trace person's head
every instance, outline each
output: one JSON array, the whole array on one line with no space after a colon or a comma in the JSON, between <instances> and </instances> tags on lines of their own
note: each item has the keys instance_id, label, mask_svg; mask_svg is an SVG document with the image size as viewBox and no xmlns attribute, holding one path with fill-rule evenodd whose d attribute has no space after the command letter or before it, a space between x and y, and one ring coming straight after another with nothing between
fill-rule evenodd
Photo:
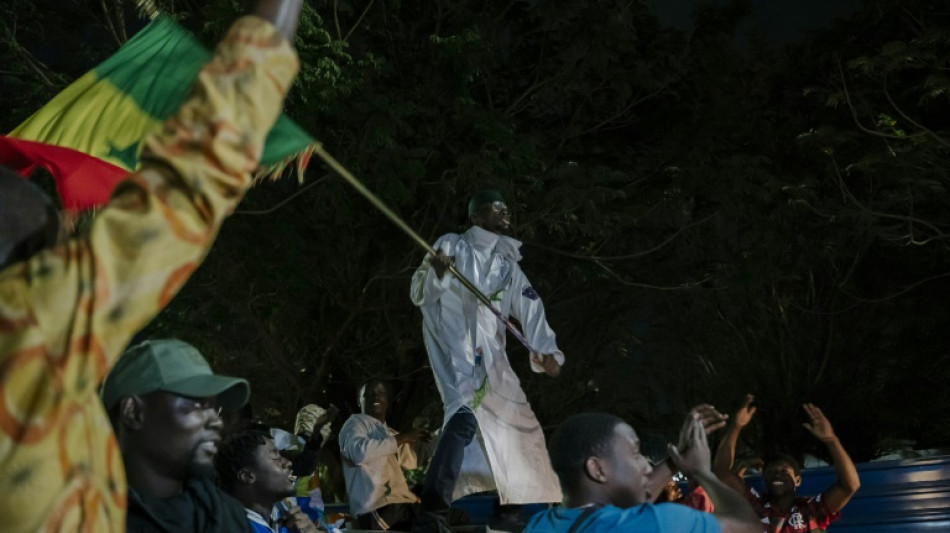
<instances>
[{"instance_id":1,"label":"person's head","mask_svg":"<svg viewBox=\"0 0 950 533\"><path fill-rule=\"evenodd\" d=\"M177 480L182 481L196 468L203 470L210 468L221 437L222 422L219 416L219 408L235 410L243 406L249 397L249 385L244 379L215 375L206 361L194 347L180 340L168 339L143 342L124 353L104 381L101 393L103 404L109 413L129 475L129 483L164 484ZM138 486L138 490L148 491L150 486Z\"/></svg>"},{"instance_id":2,"label":"person's head","mask_svg":"<svg viewBox=\"0 0 950 533\"><path fill-rule=\"evenodd\" d=\"M498 191L489 189L477 192L470 200L468 206L469 219L474 224L488 231L499 234L508 231L511 225L511 214L505 201Z\"/></svg>"},{"instance_id":3,"label":"person's head","mask_svg":"<svg viewBox=\"0 0 950 533\"><path fill-rule=\"evenodd\" d=\"M358 401L362 413L372 416L381 421L385 422L389 405L390 395L388 387L386 383L379 379L370 379L360 387Z\"/></svg>"},{"instance_id":4,"label":"person's head","mask_svg":"<svg viewBox=\"0 0 950 533\"><path fill-rule=\"evenodd\" d=\"M639 440L633 428L615 416L603 413L586 413L572 416L562 423L555 432L549 444L550 458L554 470L558 476L566 503L572 506L594 503L609 504L623 508L629 507L649 501L650 496L647 489L647 477L652 470L648 460L640 453Z\"/></svg>"},{"instance_id":5,"label":"person's head","mask_svg":"<svg viewBox=\"0 0 950 533\"><path fill-rule=\"evenodd\" d=\"M672 478L663 488L654 503L676 502L682 498L683 496L682 492L679 486Z\"/></svg>"},{"instance_id":6,"label":"person's head","mask_svg":"<svg viewBox=\"0 0 950 533\"><path fill-rule=\"evenodd\" d=\"M785 454L776 454L765 462L762 476L766 491L773 496L793 495L802 481L801 474L801 467L799 463L795 458Z\"/></svg>"},{"instance_id":7,"label":"person's head","mask_svg":"<svg viewBox=\"0 0 950 533\"><path fill-rule=\"evenodd\" d=\"M8 168L0 165L0 271L7 266L27 259L36 253L55 244L59 235L60 223L59 217L49 197L30 181L20 176Z\"/></svg>"},{"instance_id":8,"label":"person's head","mask_svg":"<svg viewBox=\"0 0 950 533\"><path fill-rule=\"evenodd\" d=\"M261 507L268 509L282 499L295 494L294 476L292 474L292 463L283 457L268 434L252 430L248 430L230 436L222 442L214 463L222 489L236 498L248 508Z\"/></svg>"}]
</instances>

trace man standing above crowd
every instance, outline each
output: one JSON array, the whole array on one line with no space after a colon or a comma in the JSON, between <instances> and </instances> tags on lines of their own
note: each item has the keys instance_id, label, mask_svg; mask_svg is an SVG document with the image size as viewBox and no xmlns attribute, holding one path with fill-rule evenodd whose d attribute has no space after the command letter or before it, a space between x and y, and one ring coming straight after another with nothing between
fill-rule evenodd
<instances>
[{"instance_id":1,"label":"man standing above crowd","mask_svg":"<svg viewBox=\"0 0 950 533\"><path fill-rule=\"evenodd\" d=\"M428 437L427 432L416 428L405 433L398 433L386 424L390 395L386 384L379 380L370 380L361 387L358 398L361 414L351 415L341 428L339 439L350 512L356 516L358 529L410 531L419 513L416 507L420 499L409 490L403 471L416 468L416 458L410 445Z\"/></svg>"},{"instance_id":2,"label":"man standing above crowd","mask_svg":"<svg viewBox=\"0 0 950 533\"><path fill-rule=\"evenodd\" d=\"M551 439L551 462L558 476L564 496L564 505L534 515L524 533L611 533L615 532L684 533L759 533L756 517L748 503L717 479L710 470L710 454L703 415L694 409L684 422L677 446L668 445L669 457L676 467L703 486L715 503L715 514L698 511L675 503L650 504L657 481L652 468L640 449L640 443L635 431L618 417L603 413L588 413L573 416L560 425Z\"/></svg>"},{"instance_id":3,"label":"man standing above crowd","mask_svg":"<svg viewBox=\"0 0 950 533\"><path fill-rule=\"evenodd\" d=\"M833 484L816 497L796 497L795 493L802 480L800 464L792 457L780 454L765 463L762 478L765 485L766 495L760 495L731 470L740 431L751 421L756 409L753 405L754 397L749 393L744 404L736 413L716 454L713 471L725 483L744 496L752 505L761 519L762 529L765 533L799 533L824 531L830 523L839 518L841 511L860 486L860 481L854 464L835 434L831 424L819 408L810 403L803 406L810 420L804 427L827 447L837 478Z\"/></svg>"},{"instance_id":4,"label":"man standing above crowd","mask_svg":"<svg viewBox=\"0 0 950 533\"><path fill-rule=\"evenodd\" d=\"M526 339L536 352L530 355L532 370L557 377L565 359L546 320L542 299L519 267L521 242L502 234L510 230L510 212L500 193L489 189L472 196L467 209L472 225L465 233L444 235L433 245L438 255L427 257L412 276L411 301L421 308L426 349L444 405L444 424L442 434L425 480L422 497L425 510L437 517L446 512L452 500L471 493L497 489L501 505L561 501L561 494L549 463L543 433L506 355L506 326L453 276L445 274L450 263L493 302L502 315L518 319Z\"/></svg>"},{"instance_id":5,"label":"man standing above crowd","mask_svg":"<svg viewBox=\"0 0 950 533\"><path fill-rule=\"evenodd\" d=\"M83 235L58 246L56 213L37 188L5 169L0 169L0 475L0 524L8 531L125 531L126 478L105 411L96 397L96 388L132 337L166 305L203 260L225 217L232 212L249 186L267 134L281 111L283 98L294 79L299 63L290 43L295 33L302 0L260 0L253 16L240 19L224 37L211 61L203 68L190 95L174 116L145 140L140 169L116 187L111 200Z\"/></svg>"}]
</instances>

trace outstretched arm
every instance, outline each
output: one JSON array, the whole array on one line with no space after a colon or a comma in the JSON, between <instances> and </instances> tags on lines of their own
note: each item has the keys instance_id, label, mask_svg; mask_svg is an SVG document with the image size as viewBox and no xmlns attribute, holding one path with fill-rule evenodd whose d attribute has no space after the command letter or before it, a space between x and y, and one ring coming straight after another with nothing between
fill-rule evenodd
<instances>
[{"instance_id":1,"label":"outstretched arm","mask_svg":"<svg viewBox=\"0 0 950 533\"><path fill-rule=\"evenodd\" d=\"M832 459L833 465L837 478L834 484L823 492L822 499L831 511L838 512L843 508L860 487L860 480L854 464L835 434L830 423L817 406L808 403L803 405L811 421L802 425L814 436L825 444Z\"/></svg>"},{"instance_id":2,"label":"outstretched arm","mask_svg":"<svg viewBox=\"0 0 950 533\"><path fill-rule=\"evenodd\" d=\"M554 377L558 376L565 361L564 353L557 347L555 334L547 322L544 305L539 294L532 286L527 277L516 263L513 263L512 277L508 290L511 304L510 315L520 322L524 336L537 353L530 353L529 360L531 370L538 373L543 372L549 376Z\"/></svg>"},{"instance_id":3,"label":"outstretched arm","mask_svg":"<svg viewBox=\"0 0 950 533\"><path fill-rule=\"evenodd\" d=\"M751 420L757 409L752 406L754 399L753 394L747 394L743 406L735 413L732 422L728 428L724 437L717 450L712 466L712 470L719 479L728 486L741 494L746 491L746 485L742 478L730 470L734 461L737 443L740 432Z\"/></svg>"},{"instance_id":4,"label":"outstretched arm","mask_svg":"<svg viewBox=\"0 0 950 533\"><path fill-rule=\"evenodd\" d=\"M87 233L64 245L35 255L25 267L46 274L5 278L3 290L14 283L29 296L31 311L63 368L76 362L91 379L76 380L76 398L97 386L133 335L167 304L203 260L225 217L232 212L252 182L251 172L257 165L268 132L280 113L285 93L291 85L298 67L297 58L284 38L275 35L275 27L256 17L245 17L235 23L197 76L192 91L179 110L145 140L140 169L117 186L108 205L95 218ZM59 394L37 381L44 394ZM0 331L0 345L8 342ZM36 400L31 405L48 405ZM24 392L23 398L37 398ZM18 411L26 419L29 413Z\"/></svg>"}]
</instances>

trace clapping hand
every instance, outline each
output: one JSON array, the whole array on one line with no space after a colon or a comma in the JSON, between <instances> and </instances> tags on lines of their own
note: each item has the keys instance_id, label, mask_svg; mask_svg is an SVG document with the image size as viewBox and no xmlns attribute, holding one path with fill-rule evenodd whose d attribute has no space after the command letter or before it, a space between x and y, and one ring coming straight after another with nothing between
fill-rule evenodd
<instances>
[{"instance_id":1,"label":"clapping hand","mask_svg":"<svg viewBox=\"0 0 950 533\"><path fill-rule=\"evenodd\" d=\"M691 412L685 423L680 435L679 446L668 444L668 452L677 468L688 475L695 476L700 473L709 472L711 457L705 428L699 414Z\"/></svg>"}]
</instances>

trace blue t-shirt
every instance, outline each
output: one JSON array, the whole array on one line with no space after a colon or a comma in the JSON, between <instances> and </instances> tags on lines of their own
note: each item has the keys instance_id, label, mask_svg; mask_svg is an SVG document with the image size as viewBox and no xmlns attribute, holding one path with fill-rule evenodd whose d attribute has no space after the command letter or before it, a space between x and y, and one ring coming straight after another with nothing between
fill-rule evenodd
<instances>
[{"instance_id":1,"label":"blue t-shirt","mask_svg":"<svg viewBox=\"0 0 950 533\"><path fill-rule=\"evenodd\" d=\"M588 515L577 529L575 533L624 532L649 533L676 532L721 533L721 527L714 516L675 503L643 504L624 509L613 506L605 506ZM585 509L558 507L535 515L525 528L524 533L566 533Z\"/></svg>"}]
</instances>

